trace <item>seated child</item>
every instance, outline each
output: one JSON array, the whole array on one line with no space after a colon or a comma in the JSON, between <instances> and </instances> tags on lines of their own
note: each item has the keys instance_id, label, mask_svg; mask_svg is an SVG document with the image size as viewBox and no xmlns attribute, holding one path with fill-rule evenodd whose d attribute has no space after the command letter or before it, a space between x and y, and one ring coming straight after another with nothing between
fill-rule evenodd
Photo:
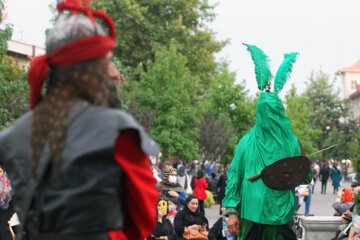
<instances>
[{"instance_id":1,"label":"seated child","mask_svg":"<svg viewBox=\"0 0 360 240\"><path fill-rule=\"evenodd\" d=\"M209 231L208 239L211 240L232 240L234 239L229 230L227 226L226 217L224 216L225 210L224 206L222 209L221 207L222 215Z\"/></svg>"}]
</instances>

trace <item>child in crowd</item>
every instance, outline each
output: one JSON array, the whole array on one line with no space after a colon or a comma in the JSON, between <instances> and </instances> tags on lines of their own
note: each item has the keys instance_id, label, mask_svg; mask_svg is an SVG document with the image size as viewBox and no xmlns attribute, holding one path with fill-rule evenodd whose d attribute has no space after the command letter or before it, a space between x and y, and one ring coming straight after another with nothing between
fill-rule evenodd
<instances>
[{"instance_id":1,"label":"child in crowd","mask_svg":"<svg viewBox=\"0 0 360 240\"><path fill-rule=\"evenodd\" d=\"M160 197L158 200L157 209L157 221L155 229L151 236L148 237L147 240L159 240L157 239L166 240L175 240L178 238L177 237L172 224L171 223L167 218L168 212L169 211L168 206L169 206L167 200L164 198Z\"/></svg>"},{"instance_id":2,"label":"child in crowd","mask_svg":"<svg viewBox=\"0 0 360 240\"><path fill-rule=\"evenodd\" d=\"M169 214L168 212L167 219L171 222L172 226L174 223L174 219L177 213L178 203L179 202L177 198L169 198L168 201L169 207L168 205L169 210Z\"/></svg>"},{"instance_id":3,"label":"child in crowd","mask_svg":"<svg viewBox=\"0 0 360 240\"><path fill-rule=\"evenodd\" d=\"M222 214L222 215L209 231L209 235L208 236L209 240L232 240L234 239L229 230L227 226L226 217L224 216L225 210L225 208L223 207L221 208Z\"/></svg>"}]
</instances>

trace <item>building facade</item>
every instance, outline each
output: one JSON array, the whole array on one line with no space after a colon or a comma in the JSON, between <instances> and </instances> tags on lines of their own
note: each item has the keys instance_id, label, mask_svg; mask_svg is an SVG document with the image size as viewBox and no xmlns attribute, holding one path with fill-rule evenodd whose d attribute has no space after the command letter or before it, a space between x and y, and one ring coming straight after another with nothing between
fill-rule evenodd
<instances>
[{"instance_id":1,"label":"building facade","mask_svg":"<svg viewBox=\"0 0 360 240\"><path fill-rule=\"evenodd\" d=\"M24 70L28 70L32 58L42 55L46 53L44 48L39 47L18 41L10 40L6 43L8 43L8 50L7 55L12 57L14 60L14 64L18 66L22 69Z\"/></svg>"},{"instance_id":2,"label":"building facade","mask_svg":"<svg viewBox=\"0 0 360 240\"><path fill-rule=\"evenodd\" d=\"M349 108L351 112L353 117L357 122L360 127L360 60L353 65L352 66L340 69L336 74L341 76L342 80L342 96L344 105Z\"/></svg>"}]
</instances>

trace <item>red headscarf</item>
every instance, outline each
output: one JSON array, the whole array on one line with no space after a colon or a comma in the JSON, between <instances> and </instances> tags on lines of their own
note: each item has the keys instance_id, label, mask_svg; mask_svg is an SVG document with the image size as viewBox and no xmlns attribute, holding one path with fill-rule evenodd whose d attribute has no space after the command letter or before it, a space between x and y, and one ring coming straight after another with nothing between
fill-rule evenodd
<instances>
[{"instance_id":1,"label":"red headscarf","mask_svg":"<svg viewBox=\"0 0 360 240\"><path fill-rule=\"evenodd\" d=\"M79 39L71 43L65 45L48 54L37 57L33 61L28 72L28 82L30 89L30 99L29 101L30 109L34 108L41 100L41 92L48 69L49 66L62 67L70 65L87 60L103 57L114 48L116 41L116 33L114 24L110 17L104 12L100 10L96 10L92 11L90 8L90 4L85 0L81 0L82 6L80 5L80 1L76 0L65 0L57 5L58 11L68 10L75 14L78 12L82 12L89 17L95 27L94 17L100 17L108 25L109 31L109 36L95 35Z\"/></svg>"},{"instance_id":2,"label":"red headscarf","mask_svg":"<svg viewBox=\"0 0 360 240\"><path fill-rule=\"evenodd\" d=\"M351 195L352 190L349 188L344 188L344 203L350 202L354 202L353 198L352 197L352 193Z\"/></svg>"}]
</instances>

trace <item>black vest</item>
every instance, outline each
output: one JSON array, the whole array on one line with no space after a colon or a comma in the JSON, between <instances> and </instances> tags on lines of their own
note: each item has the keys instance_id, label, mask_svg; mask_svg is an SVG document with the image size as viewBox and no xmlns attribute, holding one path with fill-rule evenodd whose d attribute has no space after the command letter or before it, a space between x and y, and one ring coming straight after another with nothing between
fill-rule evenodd
<instances>
[{"instance_id":1,"label":"black vest","mask_svg":"<svg viewBox=\"0 0 360 240\"><path fill-rule=\"evenodd\" d=\"M121 229L123 225L123 208L121 200L123 195L123 176L120 168L114 159L114 144L121 131L127 129L133 129L138 132L142 150L149 155L157 155L159 149L155 142L148 136L140 125L128 114L119 110L96 106L92 106L80 100L71 109L69 113L69 119L61 162L61 183L56 177L52 168L49 150L47 144L38 162L37 171L45 170L40 182L32 178L30 173L31 135L31 128L33 117L33 111L29 112L22 117L10 128L0 132L0 159L5 165L15 192L14 198L16 210L22 223L27 220L24 230L30 232L57 232L63 234L73 234L95 232L102 232L115 229ZM25 213L26 206L29 198L30 191L36 182L39 182L35 192L35 197L29 210Z\"/></svg>"}]
</instances>

